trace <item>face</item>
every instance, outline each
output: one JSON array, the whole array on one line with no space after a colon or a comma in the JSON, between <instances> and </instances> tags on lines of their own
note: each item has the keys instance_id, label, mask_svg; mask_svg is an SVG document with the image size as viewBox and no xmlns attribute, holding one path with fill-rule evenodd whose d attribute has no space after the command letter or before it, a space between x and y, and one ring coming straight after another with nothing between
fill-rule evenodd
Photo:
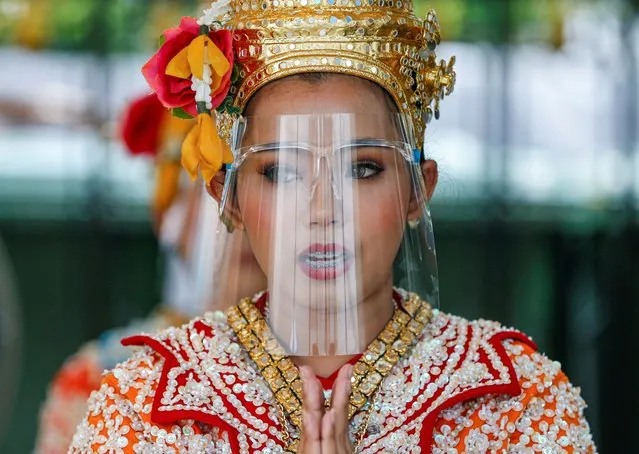
<instances>
[{"instance_id":1,"label":"face","mask_svg":"<svg viewBox=\"0 0 639 454\"><path fill-rule=\"evenodd\" d=\"M323 309L325 302L354 304L392 282L392 267L408 220L419 216L411 170L401 151L401 138L393 108L381 88L367 81L355 77L336 75L314 83L293 77L274 82L261 89L250 102L245 115L248 119L242 145L246 153L237 172L236 194L234 199L236 227L244 230L256 258L268 278L270 292L282 298Z\"/></svg>"}]
</instances>

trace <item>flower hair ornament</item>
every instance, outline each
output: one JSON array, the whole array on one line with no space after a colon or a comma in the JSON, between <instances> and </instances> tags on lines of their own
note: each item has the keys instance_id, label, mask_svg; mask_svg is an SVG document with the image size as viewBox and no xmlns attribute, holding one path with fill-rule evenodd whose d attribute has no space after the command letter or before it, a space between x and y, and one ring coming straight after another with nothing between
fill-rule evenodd
<instances>
[{"instance_id":1,"label":"flower hair ornament","mask_svg":"<svg viewBox=\"0 0 639 454\"><path fill-rule=\"evenodd\" d=\"M174 201L179 189L181 169L180 160L180 146L193 122L174 117L166 110L155 94L151 93L133 100L127 107L123 116L120 133L123 144L129 153L133 155L143 155L153 157L156 161L157 177L152 204L153 211L157 219L161 218Z\"/></svg>"},{"instance_id":2,"label":"flower hair ornament","mask_svg":"<svg viewBox=\"0 0 639 454\"><path fill-rule=\"evenodd\" d=\"M200 173L208 182L223 165L231 163L233 158L228 145L220 137L217 131L216 116L212 109L231 110L232 97L228 96L232 80L234 59L232 31L223 28L219 19L224 19L230 10L229 0L222 0L208 9L200 20L185 16L177 28L166 30L163 34L159 51L145 64L142 73L162 104L172 110L173 115L182 118L198 117L195 124L184 140L182 147L182 164L193 179Z\"/></svg>"},{"instance_id":3,"label":"flower hair ornament","mask_svg":"<svg viewBox=\"0 0 639 454\"><path fill-rule=\"evenodd\" d=\"M433 117L439 118L441 100L452 92L455 84L454 56L449 61L437 60L435 51L440 41L440 29L435 13L431 10L423 20L414 16L412 0L218 0L197 19L185 16L178 27L164 31L160 48L143 68L144 76L162 104L177 116L184 118L198 117L182 146L182 164L193 179L200 175L208 184L223 165L232 163L233 159L229 144L233 122L241 113L252 95L269 82L294 74L317 72L345 74L362 77L378 84L392 96L400 111L411 119L419 153L423 146L423 138L426 127Z\"/></svg>"}]
</instances>

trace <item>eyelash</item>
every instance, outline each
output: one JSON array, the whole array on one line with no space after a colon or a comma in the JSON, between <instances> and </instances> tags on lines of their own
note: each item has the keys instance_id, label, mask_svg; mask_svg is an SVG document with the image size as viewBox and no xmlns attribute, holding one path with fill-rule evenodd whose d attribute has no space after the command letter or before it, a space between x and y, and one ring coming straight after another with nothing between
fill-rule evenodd
<instances>
[{"instance_id":1,"label":"eyelash","mask_svg":"<svg viewBox=\"0 0 639 454\"><path fill-rule=\"evenodd\" d=\"M361 160L351 163L351 172L350 176L358 180L366 180L374 178L385 170L383 166L372 160ZM259 170L259 173L270 181L274 183L280 182L276 179L278 177L273 175L274 170L277 176L281 170L287 170L299 176L298 172L294 169L287 169L283 165L284 169L280 169L278 164L267 164ZM374 172L372 175L364 176L358 178L355 176L355 172L360 169L367 170L371 170Z\"/></svg>"},{"instance_id":2,"label":"eyelash","mask_svg":"<svg viewBox=\"0 0 639 454\"><path fill-rule=\"evenodd\" d=\"M351 169L354 170L357 168L363 168L367 170L372 170L375 172L373 175L362 177L357 179L365 180L374 178L384 171L384 167L380 165L376 162L372 160L363 160L359 161L351 163Z\"/></svg>"},{"instance_id":3,"label":"eyelash","mask_svg":"<svg viewBox=\"0 0 639 454\"><path fill-rule=\"evenodd\" d=\"M280 172L280 167L287 167L285 166L281 166L277 164L266 164L263 168L258 171L262 175L272 183L278 183L277 178ZM289 169L293 173L297 174L297 172L293 169ZM274 172L275 178L273 175Z\"/></svg>"}]
</instances>

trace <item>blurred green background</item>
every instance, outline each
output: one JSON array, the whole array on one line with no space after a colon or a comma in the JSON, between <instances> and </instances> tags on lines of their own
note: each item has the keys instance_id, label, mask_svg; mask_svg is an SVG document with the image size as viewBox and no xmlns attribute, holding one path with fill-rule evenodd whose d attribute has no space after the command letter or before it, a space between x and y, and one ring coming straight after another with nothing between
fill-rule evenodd
<instances>
[{"instance_id":1,"label":"blurred green background","mask_svg":"<svg viewBox=\"0 0 639 454\"><path fill-rule=\"evenodd\" d=\"M442 177L432 206L439 259L442 310L465 316L495 319L533 335L541 350L560 362L589 404L588 417L601 452L635 452L634 430L639 424L639 309L639 230L636 223L639 188L637 141L637 1L521 0L416 0L416 8L423 17L430 6L437 10L443 30L442 56L458 55L456 94L442 103L442 119L429 126L427 152L439 162ZM0 453L32 452L38 413L48 382L67 356L105 330L146 314L159 302L162 275L156 240L149 222L148 201L153 172L149 161L128 157L114 138L114 127L127 101L146 90L139 68L154 49L161 30L198 9L196 1L104 0L0 0L0 236L5 248L0 247L0 298L0 405Z\"/></svg>"}]
</instances>

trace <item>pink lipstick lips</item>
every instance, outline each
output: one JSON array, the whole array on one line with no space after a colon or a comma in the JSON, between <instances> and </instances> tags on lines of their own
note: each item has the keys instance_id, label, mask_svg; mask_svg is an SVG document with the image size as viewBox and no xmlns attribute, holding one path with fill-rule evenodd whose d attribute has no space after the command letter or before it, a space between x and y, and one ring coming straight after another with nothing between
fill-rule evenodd
<instances>
[{"instance_id":1,"label":"pink lipstick lips","mask_svg":"<svg viewBox=\"0 0 639 454\"><path fill-rule=\"evenodd\" d=\"M310 278L314 280L332 280L344 274L351 266L353 259L353 254L338 244L318 244L312 245L304 251L298 257L298 262L303 272Z\"/></svg>"}]
</instances>

